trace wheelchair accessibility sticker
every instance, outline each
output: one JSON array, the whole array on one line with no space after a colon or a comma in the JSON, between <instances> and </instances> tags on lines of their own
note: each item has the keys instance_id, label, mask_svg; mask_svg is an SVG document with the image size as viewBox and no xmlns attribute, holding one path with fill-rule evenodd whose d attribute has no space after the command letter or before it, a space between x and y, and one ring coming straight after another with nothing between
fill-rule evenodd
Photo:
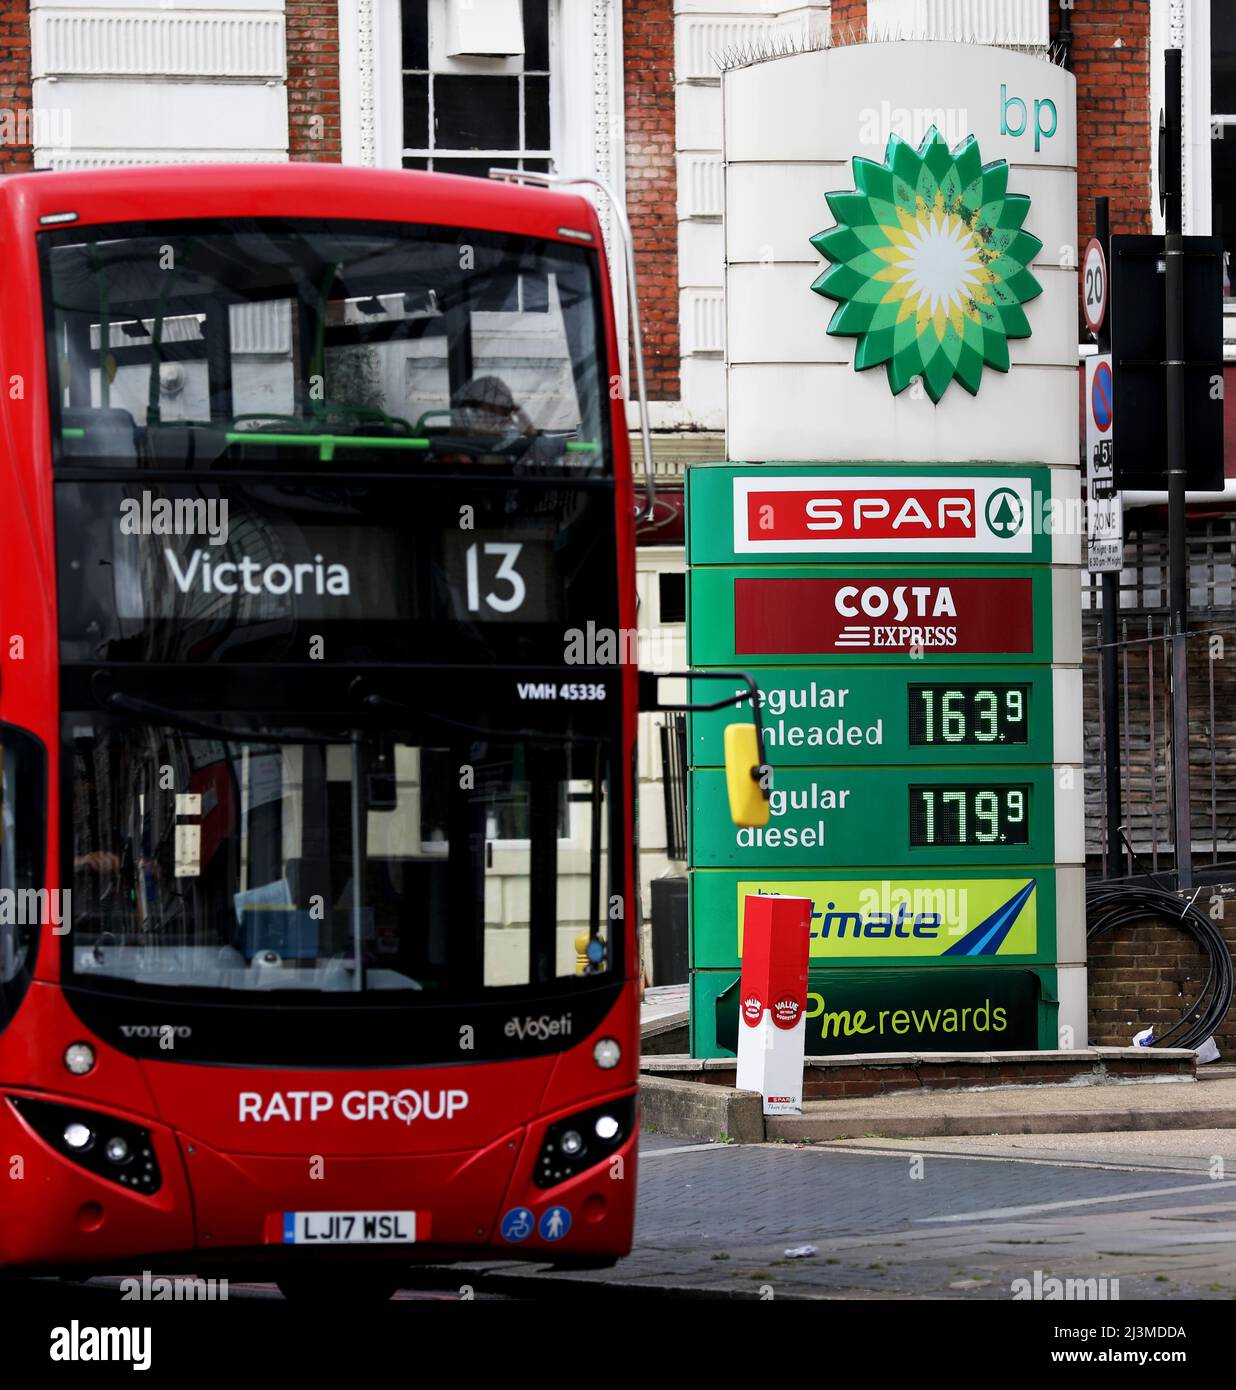
<instances>
[{"instance_id":1,"label":"wheelchair accessibility sticker","mask_svg":"<svg viewBox=\"0 0 1236 1390\"><path fill-rule=\"evenodd\" d=\"M502 1218L500 1232L503 1239L511 1243L520 1243L534 1231L535 1219L531 1210L525 1207L517 1207L507 1212Z\"/></svg>"}]
</instances>

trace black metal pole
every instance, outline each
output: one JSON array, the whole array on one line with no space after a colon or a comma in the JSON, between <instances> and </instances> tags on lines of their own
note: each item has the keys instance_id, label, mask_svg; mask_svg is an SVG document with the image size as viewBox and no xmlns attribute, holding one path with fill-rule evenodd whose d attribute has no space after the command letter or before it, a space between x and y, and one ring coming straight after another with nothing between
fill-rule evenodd
<instances>
[{"instance_id":1,"label":"black metal pole","mask_svg":"<svg viewBox=\"0 0 1236 1390\"><path fill-rule=\"evenodd\" d=\"M1169 502L1168 551L1171 652L1173 826L1178 887L1184 891L1193 887L1190 803L1188 686L1188 567L1186 525L1186 480L1184 324L1184 256L1182 178L1183 109L1182 51L1170 48L1166 55L1167 167L1165 171L1166 209L1166 345L1167 469Z\"/></svg>"},{"instance_id":2,"label":"black metal pole","mask_svg":"<svg viewBox=\"0 0 1236 1390\"><path fill-rule=\"evenodd\" d=\"M1101 692L1105 741L1105 761L1104 766L1106 819L1105 878L1121 877L1123 848L1121 838L1121 769L1119 727L1119 695L1117 649L1117 631L1120 573L1104 572L1101 577ZM1098 197L1096 201L1096 238L1102 247L1107 261L1109 287L1111 278L1110 207L1108 197ZM1108 310L1097 338L1098 352L1111 352L1110 320L1114 307L1108 294Z\"/></svg>"}]
</instances>

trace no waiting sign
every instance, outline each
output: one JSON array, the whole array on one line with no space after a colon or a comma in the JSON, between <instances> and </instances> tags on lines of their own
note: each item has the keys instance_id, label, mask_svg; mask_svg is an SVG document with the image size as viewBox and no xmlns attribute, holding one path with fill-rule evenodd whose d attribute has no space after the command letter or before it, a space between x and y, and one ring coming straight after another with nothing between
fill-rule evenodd
<instances>
[{"instance_id":1,"label":"no waiting sign","mask_svg":"<svg viewBox=\"0 0 1236 1390\"><path fill-rule=\"evenodd\" d=\"M1114 487L1114 438L1112 354L1100 354L1087 359L1086 365L1087 546L1088 569L1092 573L1119 572L1123 567L1123 521L1121 497Z\"/></svg>"}]
</instances>

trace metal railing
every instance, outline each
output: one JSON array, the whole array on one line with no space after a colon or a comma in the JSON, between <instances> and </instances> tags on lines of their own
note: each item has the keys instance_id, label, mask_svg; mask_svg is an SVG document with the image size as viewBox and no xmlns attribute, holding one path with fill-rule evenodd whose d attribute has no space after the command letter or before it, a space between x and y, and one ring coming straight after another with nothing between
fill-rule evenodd
<instances>
[{"instance_id":1,"label":"metal railing","mask_svg":"<svg viewBox=\"0 0 1236 1390\"><path fill-rule=\"evenodd\" d=\"M1166 604L1166 538L1148 531L1129 535L1120 587L1121 607L1117 621L1118 725L1113 731L1104 726L1100 674L1100 597L1097 584L1087 580L1083 592L1083 690L1085 746L1086 851L1092 865L1100 863L1107 835L1104 770L1111 740L1119 765L1124 872L1136 874L1169 870L1174 862L1171 787L1170 631ZM1189 538L1191 609L1188 643L1190 811L1190 840L1199 870L1236 862L1236 519L1218 518L1193 526Z\"/></svg>"},{"instance_id":2,"label":"metal railing","mask_svg":"<svg viewBox=\"0 0 1236 1390\"><path fill-rule=\"evenodd\" d=\"M681 713L669 713L659 730L661 753L662 779L665 813L667 856L671 861L686 862L688 858L688 818L687 797L688 775L687 716Z\"/></svg>"}]
</instances>

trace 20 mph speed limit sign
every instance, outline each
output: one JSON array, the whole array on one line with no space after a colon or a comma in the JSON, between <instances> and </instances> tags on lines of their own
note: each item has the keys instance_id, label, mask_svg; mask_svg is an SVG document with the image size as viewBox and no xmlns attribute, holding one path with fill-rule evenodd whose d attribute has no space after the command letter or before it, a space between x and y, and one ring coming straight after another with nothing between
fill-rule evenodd
<instances>
[{"instance_id":1,"label":"20 mph speed limit sign","mask_svg":"<svg viewBox=\"0 0 1236 1390\"><path fill-rule=\"evenodd\" d=\"M1097 239L1092 239L1087 247L1083 262L1081 288L1085 321L1091 332L1097 336L1102 328L1106 317L1108 297L1107 259L1101 244Z\"/></svg>"}]
</instances>

